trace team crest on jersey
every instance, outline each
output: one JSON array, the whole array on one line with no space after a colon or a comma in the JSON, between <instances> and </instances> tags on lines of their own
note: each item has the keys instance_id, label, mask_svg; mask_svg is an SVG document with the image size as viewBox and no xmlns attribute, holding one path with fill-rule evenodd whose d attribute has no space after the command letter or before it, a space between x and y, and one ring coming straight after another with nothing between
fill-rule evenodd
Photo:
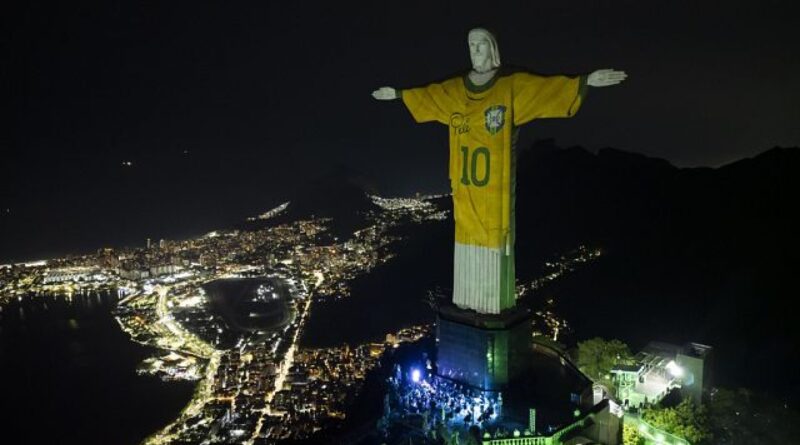
<instances>
[{"instance_id":1,"label":"team crest on jersey","mask_svg":"<svg viewBox=\"0 0 800 445\"><path fill-rule=\"evenodd\" d=\"M505 121L505 113L506 107L501 105L496 105L490 107L485 110L485 126L488 132L492 135L496 134L503 128Z\"/></svg>"}]
</instances>

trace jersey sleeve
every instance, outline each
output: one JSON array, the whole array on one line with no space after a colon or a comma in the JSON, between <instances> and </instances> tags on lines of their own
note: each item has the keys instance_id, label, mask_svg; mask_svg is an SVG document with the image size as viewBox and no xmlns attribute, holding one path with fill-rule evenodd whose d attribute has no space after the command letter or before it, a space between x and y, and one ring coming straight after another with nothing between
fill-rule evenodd
<instances>
[{"instance_id":1,"label":"jersey sleeve","mask_svg":"<svg viewBox=\"0 0 800 445\"><path fill-rule=\"evenodd\" d=\"M401 90L400 95L404 103L417 123L436 121L445 124L449 123L450 116L454 109L454 100L452 88L447 82L431 84L427 86Z\"/></svg>"},{"instance_id":2,"label":"jersey sleeve","mask_svg":"<svg viewBox=\"0 0 800 445\"><path fill-rule=\"evenodd\" d=\"M513 91L513 109L514 125L521 125L537 118L571 117L577 112L585 98L588 89L585 76L570 77L561 75L551 76L541 76L530 73L515 73L513 77L512 85Z\"/></svg>"}]
</instances>

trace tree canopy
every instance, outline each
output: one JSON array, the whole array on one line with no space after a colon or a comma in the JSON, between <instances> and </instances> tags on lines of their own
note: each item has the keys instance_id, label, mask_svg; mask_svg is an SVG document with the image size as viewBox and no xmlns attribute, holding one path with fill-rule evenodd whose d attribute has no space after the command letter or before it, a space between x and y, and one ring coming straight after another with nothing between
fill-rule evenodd
<instances>
[{"instance_id":1,"label":"tree canopy","mask_svg":"<svg viewBox=\"0 0 800 445\"><path fill-rule=\"evenodd\" d=\"M598 337L578 343L577 361L577 365L585 375L598 382L608 382L608 377L612 368L618 365L633 364L633 356L627 344L621 341L613 339L607 340Z\"/></svg>"},{"instance_id":2,"label":"tree canopy","mask_svg":"<svg viewBox=\"0 0 800 445\"><path fill-rule=\"evenodd\" d=\"M712 436L707 413L705 407L695 405L690 398L686 398L674 407L660 407L645 409L642 413L642 418L647 422L654 427L683 438L693 444L699 444L710 443Z\"/></svg>"},{"instance_id":3,"label":"tree canopy","mask_svg":"<svg viewBox=\"0 0 800 445\"><path fill-rule=\"evenodd\" d=\"M642 437L637 428L629 423L624 423L623 428L623 445L644 445L645 439Z\"/></svg>"},{"instance_id":4,"label":"tree canopy","mask_svg":"<svg viewBox=\"0 0 800 445\"><path fill-rule=\"evenodd\" d=\"M793 443L800 437L800 414L787 403L766 394L755 392L742 388L733 389L715 388L710 393L708 404L708 413L715 439L719 443L738 445Z\"/></svg>"}]
</instances>

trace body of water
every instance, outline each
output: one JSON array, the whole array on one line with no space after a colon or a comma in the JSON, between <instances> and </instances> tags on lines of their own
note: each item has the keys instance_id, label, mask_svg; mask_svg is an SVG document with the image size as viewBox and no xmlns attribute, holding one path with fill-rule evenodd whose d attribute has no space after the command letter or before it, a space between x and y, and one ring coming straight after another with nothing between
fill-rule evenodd
<instances>
[{"instance_id":1,"label":"body of water","mask_svg":"<svg viewBox=\"0 0 800 445\"><path fill-rule=\"evenodd\" d=\"M287 302L291 296L287 284L282 280L270 278L232 278L215 280L203 285L213 311L223 317L226 323L237 332L250 332L275 330L286 325L295 317Z\"/></svg>"},{"instance_id":2,"label":"body of water","mask_svg":"<svg viewBox=\"0 0 800 445\"><path fill-rule=\"evenodd\" d=\"M136 375L135 367L154 350L132 342L121 329L111 313L117 302L116 294L91 294L70 297L33 295L2 306L0 314L0 377L3 393L0 403L4 438L15 437L16 444L136 444L173 420L190 399L195 385L191 382L163 382L157 378Z\"/></svg>"}]
</instances>

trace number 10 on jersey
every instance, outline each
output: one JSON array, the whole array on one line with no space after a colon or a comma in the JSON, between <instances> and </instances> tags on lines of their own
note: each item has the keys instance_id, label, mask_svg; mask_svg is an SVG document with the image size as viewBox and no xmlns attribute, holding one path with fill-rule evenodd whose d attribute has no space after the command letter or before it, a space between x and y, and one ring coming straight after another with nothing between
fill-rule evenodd
<instances>
[{"instance_id":1,"label":"number 10 on jersey","mask_svg":"<svg viewBox=\"0 0 800 445\"><path fill-rule=\"evenodd\" d=\"M471 151L467 146L461 146L462 160L462 173L460 182L465 185L472 185L480 187L487 185L490 179L490 153L488 147L478 147ZM479 177L479 170L482 170L482 177ZM479 166L484 167L479 169Z\"/></svg>"}]
</instances>

